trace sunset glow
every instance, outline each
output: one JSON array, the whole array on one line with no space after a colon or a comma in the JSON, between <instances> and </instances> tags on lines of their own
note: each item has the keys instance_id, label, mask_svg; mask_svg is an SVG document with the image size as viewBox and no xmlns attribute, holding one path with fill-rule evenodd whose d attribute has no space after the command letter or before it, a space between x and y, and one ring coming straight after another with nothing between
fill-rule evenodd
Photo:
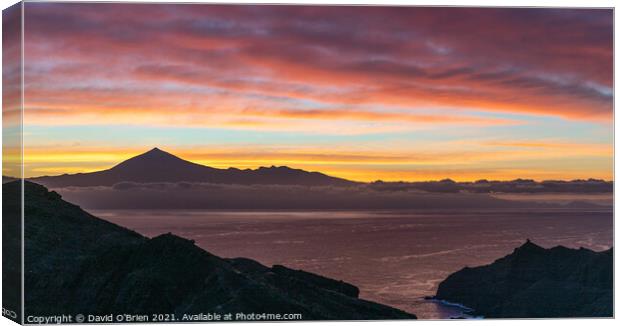
<instances>
[{"instance_id":1,"label":"sunset glow","mask_svg":"<svg viewBox=\"0 0 620 326\"><path fill-rule=\"evenodd\" d=\"M532 178L537 180L591 178L612 179L613 147L612 10L341 7L201 5L25 3L25 109L24 118L25 176L34 176L96 171L107 168L156 146L192 162L220 168L252 168L285 165L359 181L390 180L434 180L448 178L459 180Z\"/></svg>"}]
</instances>

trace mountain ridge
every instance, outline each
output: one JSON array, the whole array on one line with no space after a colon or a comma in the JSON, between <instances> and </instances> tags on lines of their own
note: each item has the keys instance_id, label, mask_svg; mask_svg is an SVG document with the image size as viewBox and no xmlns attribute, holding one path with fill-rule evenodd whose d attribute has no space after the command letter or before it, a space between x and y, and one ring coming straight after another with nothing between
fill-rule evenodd
<instances>
[{"instance_id":1,"label":"mountain ridge","mask_svg":"<svg viewBox=\"0 0 620 326\"><path fill-rule=\"evenodd\" d=\"M450 275L439 284L435 299L461 304L472 309L474 314L492 318L609 317L613 317L613 248L598 252L583 248L575 249L559 246L546 249L528 240L524 244L517 248L510 254L487 265L476 267L466 267Z\"/></svg>"},{"instance_id":2,"label":"mountain ridge","mask_svg":"<svg viewBox=\"0 0 620 326\"><path fill-rule=\"evenodd\" d=\"M333 186L340 187L363 186L373 191L382 192L395 192L422 191L432 193L457 193L461 192L490 194L495 193L577 193L600 194L613 192L613 181L608 181L596 179L554 180L537 181L520 178L508 181L481 180L456 182L450 179L435 181L386 181L360 182L332 176L319 172L274 165L268 167L262 166L255 169L223 168L215 168L188 161L155 147L148 151L121 162L108 169L94 172L33 177L26 179L52 188L73 187L110 186L123 182L146 183L203 183L237 185L283 185L306 186ZM3 175L3 183L16 179Z\"/></svg>"},{"instance_id":3,"label":"mountain ridge","mask_svg":"<svg viewBox=\"0 0 620 326\"><path fill-rule=\"evenodd\" d=\"M315 274L279 266L268 267L247 258L230 259L218 257L195 245L193 241L169 233L149 238L85 212L78 206L63 200L59 194L38 184L24 182L25 265L25 315L90 314L149 314L174 313L178 322L183 314L251 312L273 314L301 313L304 320L414 319L415 315L387 306L359 298L359 289L354 285ZM21 181L3 184L4 207L5 217L20 221ZM14 261L3 261L14 266ZM7 235L3 227L3 237Z\"/></svg>"},{"instance_id":4,"label":"mountain ridge","mask_svg":"<svg viewBox=\"0 0 620 326\"><path fill-rule=\"evenodd\" d=\"M88 173L66 174L55 176L45 176L32 178L28 180L50 187L85 186L111 186L120 182L198 182L220 184L256 185L261 184L320 186L350 186L358 183L344 179L335 177L318 172L310 172L285 166L260 167L256 169L247 169L243 170L235 168L221 169L210 167L185 160L156 147L148 151L121 162L109 169Z\"/></svg>"}]
</instances>

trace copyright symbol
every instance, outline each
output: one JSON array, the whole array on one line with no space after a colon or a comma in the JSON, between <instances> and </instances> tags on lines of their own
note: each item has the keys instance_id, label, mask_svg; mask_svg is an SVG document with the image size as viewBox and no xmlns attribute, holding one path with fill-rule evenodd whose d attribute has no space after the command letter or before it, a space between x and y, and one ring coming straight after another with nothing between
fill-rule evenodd
<instances>
[{"instance_id":1,"label":"copyright symbol","mask_svg":"<svg viewBox=\"0 0 620 326\"><path fill-rule=\"evenodd\" d=\"M76 316L76 322L80 323L84 322L85 319L84 316L85 315L79 314L77 315Z\"/></svg>"}]
</instances>

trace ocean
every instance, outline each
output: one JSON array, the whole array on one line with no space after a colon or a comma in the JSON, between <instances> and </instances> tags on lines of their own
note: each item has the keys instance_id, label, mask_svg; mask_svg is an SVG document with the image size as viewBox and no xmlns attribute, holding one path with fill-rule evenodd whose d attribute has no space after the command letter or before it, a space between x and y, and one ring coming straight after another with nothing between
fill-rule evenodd
<instances>
[{"instance_id":1,"label":"ocean","mask_svg":"<svg viewBox=\"0 0 620 326\"><path fill-rule=\"evenodd\" d=\"M584 247L599 251L609 248L613 243L613 215L611 209L534 209L530 210L399 210L373 211L229 211L197 210L89 210L92 214L136 231L150 237L169 232L196 241L197 245L214 254L223 257L248 257L269 266L279 264L292 268L304 270L352 283L361 289L360 297L399 308L412 313L423 319L442 319L461 316L463 312L461 308L424 300L425 296L433 296L439 283L450 274L466 266L470 267L487 264L510 253L528 239L544 247L562 245L573 248Z\"/></svg>"}]
</instances>

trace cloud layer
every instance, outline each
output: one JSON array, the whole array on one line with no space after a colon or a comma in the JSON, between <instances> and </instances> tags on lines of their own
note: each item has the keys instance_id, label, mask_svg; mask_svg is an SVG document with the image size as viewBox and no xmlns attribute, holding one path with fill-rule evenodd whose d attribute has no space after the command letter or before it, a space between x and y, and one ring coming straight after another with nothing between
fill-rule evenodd
<instances>
[{"instance_id":1,"label":"cloud layer","mask_svg":"<svg viewBox=\"0 0 620 326\"><path fill-rule=\"evenodd\" d=\"M489 182L473 184L456 184L449 182L424 183L416 184L388 183L357 185L348 187L320 186L315 187L286 185L236 185L180 182L176 183L146 183L122 182L111 186L54 188L67 200L88 209L301 209L403 209L510 208L556 207L569 204L573 207L594 207L598 204L610 205L613 185L594 180L588 181L574 181L570 183L547 182L543 185L523 180L511 182L530 189L519 189L508 183ZM475 189L481 186L495 189Z\"/></svg>"},{"instance_id":2,"label":"cloud layer","mask_svg":"<svg viewBox=\"0 0 620 326\"><path fill-rule=\"evenodd\" d=\"M33 109L32 121L51 124L59 117L81 120L91 117L113 120L196 125L221 124L244 127L271 126L278 121L307 121L310 128L314 120L346 119L353 121L374 120L418 124L460 121L464 124L502 124L503 120L468 116L469 111L508 112L593 120L610 119L612 111L612 12L608 10L345 7L103 4L47 4L33 3L26 6L26 77L28 106ZM422 114L416 111L431 107L461 107L461 112ZM373 105L382 107L381 113Z\"/></svg>"},{"instance_id":3,"label":"cloud layer","mask_svg":"<svg viewBox=\"0 0 620 326\"><path fill-rule=\"evenodd\" d=\"M179 208L186 209L386 209L409 208L487 208L524 207L531 204L494 198L485 194L433 194L416 191L399 191L395 192L377 191L364 186L356 187L310 187L300 186L254 185L250 186L194 183L163 183L149 184L124 182L110 187L70 187L53 189L63 195L64 199L88 209L171 209Z\"/></svg>"}]
</instances>

